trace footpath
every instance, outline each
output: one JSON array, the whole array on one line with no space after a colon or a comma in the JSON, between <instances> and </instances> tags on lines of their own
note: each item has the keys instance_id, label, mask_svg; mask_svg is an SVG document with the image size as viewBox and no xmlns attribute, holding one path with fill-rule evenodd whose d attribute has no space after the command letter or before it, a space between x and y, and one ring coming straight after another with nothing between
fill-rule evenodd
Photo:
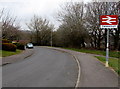
<instances>
[{"instance_id":1,"label":"footpath","mask_svg":"<svg viewBox=\"0 0 120 89\"><path fill-rule=\"evenodd\" d=\"M51 48L52 49L61 51L69 53L75 57L76 59L76 61L77 59L79 63L78 67L79 65L78 79L76 87L119 87L118 82L119 78L118 80L119 77L112 69L105 67L106 66L102 63L96 58L92 55L85 53L78 52L65 49L57 48ZM49 48L51 47L47 47Z\"/></svg>"},{"instance_id":2,"label":"footpath","mask_svg":"<svg viewBox=\"0 0 120 89\"><path fill-rule=\"evenodd\" d=\"M34 53L34 49L27 49L25 50L21 53L19 54L6 57L3 57L2 59L2 63L0 64L5 65L10 64L15 62L18 61L22 60L30 56Z\"/></svg>"}]
</instances>

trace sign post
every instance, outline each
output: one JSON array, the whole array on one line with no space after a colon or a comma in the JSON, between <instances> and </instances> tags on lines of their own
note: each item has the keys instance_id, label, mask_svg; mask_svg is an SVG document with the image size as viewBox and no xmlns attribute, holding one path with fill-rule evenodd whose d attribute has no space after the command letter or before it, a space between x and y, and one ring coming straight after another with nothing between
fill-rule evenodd
<instances>
[{"instance_id":1,"label":"sign post","mask_svg":"<svg viewBox=\"0 0 120 89\"><path fill-rule=\"evenodd\" d=\"M108 67L109 67L109 29L113 28L117 28L118 22L118 16L116 15L101 15L100 18L100 28L104 28L107 29L107 39L106 52L106 62L105 66Z\"/></svg>"},{"instance_id":2,"label":"sign post","mask_svg":"<svg viewBox=\"0 0 120 89\"><path fill-rule=\"evenodd\" d=\"M109 57L109 29L107 29L107 40L106 53L106 67L110 66L108 65Z\"/></svg>"}]
</instances>

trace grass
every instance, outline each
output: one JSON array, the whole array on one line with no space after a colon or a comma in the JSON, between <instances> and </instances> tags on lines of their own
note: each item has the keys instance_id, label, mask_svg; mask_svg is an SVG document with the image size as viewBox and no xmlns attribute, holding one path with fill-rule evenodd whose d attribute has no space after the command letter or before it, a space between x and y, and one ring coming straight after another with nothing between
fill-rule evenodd
<instances>
[{"instance_id":1,"label":"grass","mask_svg":"<svg viewBox=\"0 0 120 89\"><path fill-rule=\"evenodd\" d=\"M109 58L109 66L112 67L120 76L120 72L119 63L120 63L119 59ZM104 63L105 63L106 59L105 57L95 56L97 58Z\"/></svg>"},{"instance_id":2,"label":"grass","mask_svg":"<svg viewBox=\"0 0 120 89\"><path fill-rule=\"evenodd\" d=\"M8 51L0 50L0 57L5 57L18 54L22 52L22 50L18 50L17 48L16 52Z\"/></svg>"},{"instance_id":3,"label":"grass","mask_svg":"<svg viewBox=\"0 0 120 89\"><path fill-rule=\"evenodd\" d=\"M106 55L106 51L96 50L85 49L81 49L71 48L66 48L64 49L68 49L80 52L89 53L94 54L101 55L105 56ZM120 54L120 52L114 51L110 51L109 54L110 58L111 57L119 58L120 56L120 55L117 54Z\"/></svg>"}]
</instances>

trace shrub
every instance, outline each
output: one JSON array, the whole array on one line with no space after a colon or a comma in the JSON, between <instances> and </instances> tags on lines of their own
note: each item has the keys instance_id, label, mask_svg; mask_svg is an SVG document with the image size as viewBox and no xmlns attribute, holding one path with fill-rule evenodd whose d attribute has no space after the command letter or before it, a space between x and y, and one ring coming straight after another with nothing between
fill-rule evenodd
<instances>
[{"instance_id":1,"label":"shrub","mask_svg":"<svg viewBox=\"0 0 120 89\"><path fill-rule=\"evenodd\" d=\"M11 43L2 43L2 50L11 51L16 51L16 47L17 49L16 45L15 45Z\"/></svg>"},{"instance_id":2,"label":"shrub","mask_svg":"<svg viewBox=\"0 0 120 89\"><path fill-rule=\"evenodd\" d=\"M14 43L17 47L18 48L16 49L25 50L25 48L24 44L20 43Z\"/></svg>"},{"instance_id":3,"label":"shrub","mask_svg":"<svg viewBox=\"0 0 120 89\"><path fill-rule=\"evenodd\" d=\"M10 43L10 41L6 39L2 39L2 43Z\"/></svg>"}]
</instances>

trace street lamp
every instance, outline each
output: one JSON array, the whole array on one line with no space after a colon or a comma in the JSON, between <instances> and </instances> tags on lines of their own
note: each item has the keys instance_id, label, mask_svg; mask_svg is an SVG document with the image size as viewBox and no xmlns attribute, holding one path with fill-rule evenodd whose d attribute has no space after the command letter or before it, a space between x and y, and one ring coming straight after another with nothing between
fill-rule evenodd
<instances>
[{"instance_id":1,"label":"street lamp","mask_svg":"<svg viewBox=\"0 0 120 89\"><path fill-rule=\"evenodd\" d=\"M51 30L51 48L52 46L52 28Z\"/></svg>"}]
</instances>

